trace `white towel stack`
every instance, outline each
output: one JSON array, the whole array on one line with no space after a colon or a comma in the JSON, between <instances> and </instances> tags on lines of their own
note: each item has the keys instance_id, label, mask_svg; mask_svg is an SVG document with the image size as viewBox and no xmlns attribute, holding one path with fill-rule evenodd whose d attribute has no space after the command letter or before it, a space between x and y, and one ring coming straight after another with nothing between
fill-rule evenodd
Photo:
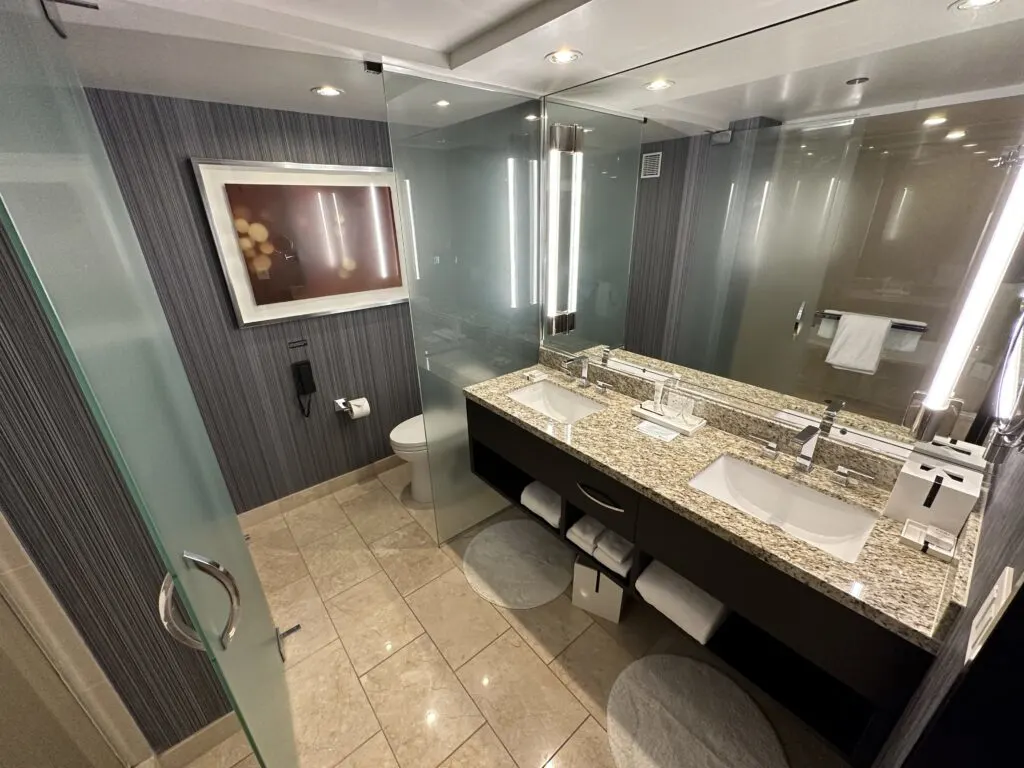
<instances>
[{"instance_id":1,"label":"white towel stack","mask_svg":"<svg viewBox=\"0 0 1024 768\"><path fill-rule=\"evenodd\" d=\"M559 528L561 513L561 498L555 491L538 481L534 481L525 488L521 495L521 502L523 506L540 517L554 528Z\"/></svg>"},{"instance_id":2,"label":"white towel stack","mask_svg":"<svg viewBox=\"0 0 1024 768\"><path fill-rule=\"evenodd\" d=\"M649 565L636 581L636 589L646 602L654 607L703 645L707 642L726 616L727 609L723 604L663 564L656 561Z\"/></svg>"},{"instance_id":3,"label":"white towel stack","mask_svg":"<svg viewBox=\"0 0 1024 768\"><path fill-rule=\"evenodd\" d=\"M571 527L567 533L567 538L589 554L593 555L597 547L597 543L600 536L605 532L605 528L600 522L593 518L585 515L583 518Z\"/></svg>"},{"instance_id":4,"label":"white towel stack","mask_svg":"<svg viewBox=\"0 0 1024 768\"><path fill-rule=\"evenodd\" d=\"M625 577L630 567L633 550L633 544L619 535L609 530L605 530L598 539L596 549L593 554L598 561L619 575Z\"/></svg>"}]
</instances>

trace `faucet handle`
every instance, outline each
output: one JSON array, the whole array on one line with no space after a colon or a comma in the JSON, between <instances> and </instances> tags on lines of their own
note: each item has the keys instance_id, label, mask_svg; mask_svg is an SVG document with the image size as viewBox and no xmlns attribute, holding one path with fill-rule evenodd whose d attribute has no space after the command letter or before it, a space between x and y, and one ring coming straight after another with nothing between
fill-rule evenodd
<instances>
[{"instance_id":1,"label":"faucet handle","mask_svg":"<svg viewBox=\"0 0 1024 768\"><path fill-rule=\"evenodd\" d=\"M838 483L845 486L849 486L856 485L859 479L869 482L875 480L874 476L851 469L843 465L839 465L833 473L833 479Z\"/></svg>"},{"instance_id":2,"label":"faucet handle","mask_svg":"<svg viewBox=\"0 0 1024 768\"><path fill-rule=\"evenodd\" d=\"M761 453L765 456L772 459L777 458L779 452L777 442L768 440L752 435L748 435L747 438L762 444Z\"/></svg>"}]
</instances>

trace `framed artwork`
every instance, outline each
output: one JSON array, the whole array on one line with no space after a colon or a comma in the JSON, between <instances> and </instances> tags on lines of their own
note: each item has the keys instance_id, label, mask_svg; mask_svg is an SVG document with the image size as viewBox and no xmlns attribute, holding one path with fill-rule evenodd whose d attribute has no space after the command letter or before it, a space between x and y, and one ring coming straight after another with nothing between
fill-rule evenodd
<instances>
[{"instance_id":1,"label":"framed artwork","mask_svg":"<svg viewBox=\"0 0 1024 768\"><path fill-rule=\"evenodd\" d=\"M238 323L242 327L308 316L352 311L409 300L403 272L401 215L394 174L388 168L331 166L231 161L193 160L193 166Z\"/></svg>"}]
</instances>

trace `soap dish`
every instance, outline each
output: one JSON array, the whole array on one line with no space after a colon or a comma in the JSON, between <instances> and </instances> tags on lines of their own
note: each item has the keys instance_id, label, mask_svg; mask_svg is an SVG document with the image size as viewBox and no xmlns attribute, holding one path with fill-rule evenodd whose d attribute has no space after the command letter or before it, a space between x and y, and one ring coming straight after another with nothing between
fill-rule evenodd
<instances>
[{"instance_id":1,"label":"soap dish","mask_svg":"<svg viewBox=\"0 0 1024 768\"><path fill-rule=\"evenodd\" d=\"M688 437L693 434L706 424L706 420L692 417L686 421L675 419L653 411L654 401L650 400L632 408L632 414L640 418L674 431Z\"/></svg>"},{"instance_id":2,"label":"soap dish","mask_svg":"<svg viewBox=\"0 0 1024 768\"><path fill-rule=\"evenodd\" d=\"M904 545L932 556L944 562L950 562L955 556L957 538L953 533L909 519L907 519L900 537L900 542Z\"/></svg>"}]
</instances>

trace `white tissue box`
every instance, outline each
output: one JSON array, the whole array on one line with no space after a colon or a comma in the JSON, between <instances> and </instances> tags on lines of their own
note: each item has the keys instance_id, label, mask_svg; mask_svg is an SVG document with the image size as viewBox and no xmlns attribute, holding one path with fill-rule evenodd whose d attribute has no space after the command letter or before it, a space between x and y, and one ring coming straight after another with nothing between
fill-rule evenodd
<instances>
[{"instance_id":1,"label":"white tissue box","mask_svg":"<svg viewBox=\"0 0 1024 768\"><path fill-rule=\"evenodd\" d=\"M986 461L984 457L985 447L946 437L935 437L931 442L919 442L914 445L913 452L930 456L945 462L983 472L986 468Z\"/></svg>"},{"instance_id":2,"label":"white tissue box","mask_svg":"<svg viewBox=\"0 0 1024 768\"><path fill-rule=\"evenodd\" d=\"M624 594L623 589L606 575L577 561L574 567L573 590L573 605L615 623L619 623Z\"/></svg>"},{"instance_id":3,"label":"white tissue box","mask_svg":"<svg viewBox=\"0 0 1024 768\"><path fill-rule=\"evenodd\" d=\"M943 462L922 454L912 453L902 468L884 511L885 516L903 522L911 519L928 526L932 526L958 534L980 495L982 480L981 473Z\"/></svg>"}]
</instances>

